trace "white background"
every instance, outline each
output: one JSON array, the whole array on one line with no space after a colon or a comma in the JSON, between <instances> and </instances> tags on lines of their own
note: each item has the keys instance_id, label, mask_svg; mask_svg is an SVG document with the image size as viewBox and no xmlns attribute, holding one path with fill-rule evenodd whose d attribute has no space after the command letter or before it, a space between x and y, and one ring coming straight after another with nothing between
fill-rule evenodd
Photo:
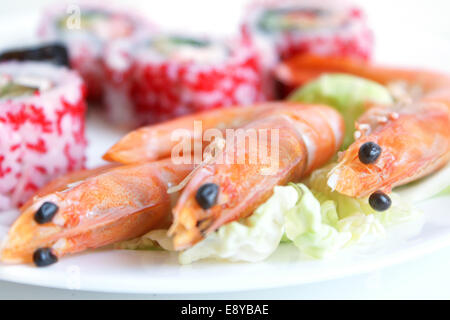
<instances>
[{"instance_id":1,"label":"white background","mask_svg":"<svg viewBox=\"0 0 450 320\"><path fill-rule=\"evenodd\" d=\"M179 296L147 295L121 295L50 289L0 282L0 298L62 298L197 298L201 299L210 298L224 299L255 298L269 299L274 298L286 299L299 298L306 299L351 298L355 299L378 298L450 298L450 277L448 277L448 267L450 260L450 248L410 262L378 271L374 273L298 287L228 294ZM420 53L427 49L439 51L439 47L428 47L424 37L435 38L441 41L450 41L450 0L429 0L425 1L409 0L355 0L366 8L371 24L376 31L377 44L383 48L377 58L383 60L384 55L390 54L390 59L400 63L404 60L413 61L415 56L420 61ZM230 35L237 30L243 6L248 1L232 0L169 0L131 1L121 1L136 7L161 27L170 29ZM36 19L42 7L54 1L18 0L13 1L1 0L0 19L20 14L23 20ZM396 46L400 45L404 39L417 39L417 46L413 46L409 57L396 55ZM0 47L20 41L21 37L15 36L15 29L3 23L1 28L6 28L6 36L0 37ZM444 57L428 63L434 67L450 71L450 57ZM386 41L382 36L392 31L399 35L395 40ZM31 34L35 30L25 30Z\"/></svg>"},{"instance_id":2,"label":"white background","mask_svg":"<svg viewBox=\"0 0 450 320\"><path fill-rule=\"evenodd\" d=\"M115 2L138 8L140 12L147 15L159 25L163 27L204 32L231 33L238 24L243 7L249 0L162 0L116 0ZM422 29L444 34L450 37L450 1L446 0L352 0L366 8L372 23L378 27L383 25L392 28L408 31ZM34 13L48 4L62 1L48 0L2 0L1 11L8 14L29 12Z\"/></svg>"}]
</instances>

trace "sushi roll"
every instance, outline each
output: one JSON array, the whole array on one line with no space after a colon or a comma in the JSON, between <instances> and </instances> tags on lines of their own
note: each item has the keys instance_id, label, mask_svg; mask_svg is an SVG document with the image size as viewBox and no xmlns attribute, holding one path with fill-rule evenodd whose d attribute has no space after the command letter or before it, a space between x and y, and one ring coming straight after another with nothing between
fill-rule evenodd
<instances>
[{"instance_id":1,"label":"sushi roll","mask_svg":"<svg viewBox=\"0 0 450 320\"><path fill-rule=\"evenodd\" d=\"M57 41L66 45L69 51L70 65L80 73L86 83L88 91L88 97L93 100L99 100L102 95L102 82L104 79L104 71L101 63L104 49L107 44L114 40L148 32L155 28L145 20L136 14L126 13L122 10L115 7L97 4L82 3L75 5L73 4L59 5L49 8L44 15L39 30L39 35L42 40L47 41Z\"/></svg>"},{"instance_id":2,"label":"sushi roll","mask_svg":"<svg viewBox=\"0 0 450 320\"><path fill-rule=\"evenodd\" d=\"M372 33L367 25L365 16L361 9L341 0L326 0L322 1L310 0L280 0L278 1L264 1L254 2L249 8L242 29L244 35L264 52L266 61L270 65L276 63L281 59L286 59L296 54L309 53L330 56L343 56L366 60L372 55L373 38Z\"/></svg>"},{"instance_id":3,"label":"sushi roll","mask_svg":"<svg viewBox=\"0 0 450 320\"><path fill-rule=\"evenodd\" d=\"M263 67L265 91L272 97L283 98L289 90L276 83L272 74L274 66L281 60L287 59L294 55L301 54L315 54L325 56L340 56L366 60L370 59L372 54L373 42L372 32L367 25L365 16L361 9L342 0L271 0L267 1L255 1L248 8L241 29L244 38L248 40L258 50Z\"/></svg>"},{"instance_id":4,"label":"sushi roll","mask_svg":"<svg viewBox=\"0 0 450 320\"><path fill-rule=\"evenodd\" d=\"M168 33L115 42L106 52L105 57L107 80L105 92L105 104L111 119L114 123L126 126L135 126L162 121L182 115L215 108L250 104L264 100L258 56L255 50L239 40L230 42L195 36L190 36Z\"/></svg>"},{"instance_id":5,"label":"sushi roll","mask_svg":"<svg viewBox=\"0 0 450 320\"><path fill-rule=\"evenodd\" d=\"M65 68L42 62L12 62L0 62L0 209L8 209L20 206L42 186L53 178L66 172L82 168L85 161L85 150L86 144L84 132L85 92L83 81L76 73Z\"/></svg>"}]
</instances>

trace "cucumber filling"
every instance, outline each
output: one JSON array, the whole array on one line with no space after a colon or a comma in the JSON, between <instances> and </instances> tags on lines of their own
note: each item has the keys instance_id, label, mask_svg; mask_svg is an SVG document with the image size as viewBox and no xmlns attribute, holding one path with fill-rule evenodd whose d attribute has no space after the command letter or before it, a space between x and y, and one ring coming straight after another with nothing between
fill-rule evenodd
<instances>
[{"instance_id":1,"label":"cucumber filling","mask_svg":"<svg viewBox=\"0 0 450 320\"><path fill-rule=\"evenodd\" d=\"M268 33L303 31L301 30L307 31L317 29L327 29L338 28L345 23L345 16L341 14L322 9L314 8L284 8L280 9L274 9L265 11L259 21L258 26L261 31Z\"/></svg>"},{"instance_id":2,"label":"cucumber filling","mask_svg":"<svg viewBox=\"0 0 450 320\"><path fill-rule=\"evenodd\" d=\"M19 77L13 79L9 77L4 77L0 76L0 99L8 99L22 97L30 96L38 92L46 91L52 87L52 83L48 80L40 78L30 77Z\"/></svg>"},{"instance_id":3,"label":"cucumber filling","mask_svg":"<svg viewBox=\"0 0 450 320\"><path fill-rule=\"evenodd\" d=\"M87 30L94 30L93 26L97 23L104 23L108 18L108 14L98 11L86 11L81 14L79 18L80 28ZM71 29L72 24L77 20L75 16L68 15L64 16L57 20L57 25L59 29Z\"/></svg>"},{"instance_id":4,"label":"cucumber filling","mask_svg":"<svg viewBox=\"0 0 450 320\"><path fill-rule=\"evenodd\" d=\"M31 87L25 86L11 82L1 86L0 87L0 98L14 98L24 96L28 96L34 94L37 90L38 92L38 88Z\"/></svg>"},{"instance_id":5,"label":"cucumber filling","mask_svg":"<svg viewBox=\"0 0 450 320\"><path fill-rule=\"evenodd\" d=\"M207 40L195 38L178 36L169 36L165 37L159 37L152 40L150 46L160 55L170 59L181 61L193 61L202 63L207 62L217 62L226 59L228 53L228 49L224 45Z\"/></svg>"}]
</instances>

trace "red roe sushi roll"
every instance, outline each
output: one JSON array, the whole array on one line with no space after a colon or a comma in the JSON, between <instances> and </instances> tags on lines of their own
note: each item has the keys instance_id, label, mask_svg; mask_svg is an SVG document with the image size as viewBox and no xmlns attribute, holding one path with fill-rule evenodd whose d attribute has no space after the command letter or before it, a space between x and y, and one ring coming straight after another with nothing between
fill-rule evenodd
<instances>
[{"instance_id":1,"label":"red roe sushi roll","mask_svg":"<svg viewBox=\"0 0 450 320\"><path fill-rule=\"evenodd\" d=\"M76 73L65 68L41 62L2 62L0 66L0 210L7 209L20 206L42 186L53 178L66 172L82 168L85 161L85 150L86 144L84 132L85 90L82 80Z\"/></svg>"},{"instance_id":2,"label":"red roe sushi roll","mask_svg":"<svg viewBox=\"0 0 450 320\"><path fill-rule=\"evenodd\" d=\"M373 46L373 35L367 24L365 16L361 9L342 0L266 0L254 2L249 6L242 24L242 35L258 49L265 72L265 90L269 93L275 94L275 85L271 71L280 60L287 59L294 55L306 53L327 56L338 56L366 60L371 58Z\"/></svg>"},{"instance_id":3,"label":"red roe sushi roll","mask_svg":"<svg viewBox=\"0 0 450 320\"><path fill-rule=\"evenodd\" d=\"M251 104L264 100L258 55L255 50L241 41L227 42L198 37L175 34L160 34L127 41L118 41L107 50L105 61L108 78L105 94L105 102L111 119L114 123L129 126L135 126L162 121L182 115L215 108Z\"/></svg>"},{"instance_id":4,"label":"red roe sushi roll","mask_svg":"<svg viewBox=\"0 0 450 320\"><path fill-rule=\"evenodd\" d=\"M264 50L266 55L273 55L265 59L271 59L276 63L280 59L286 59L297 54L306 53L330 56L346 56L366 60L371 57L373 44L372 31L368 28L365 16L361 9L342 0L280 0L278 1L256 1L249 8L242 29L244 36Z\"/></svg>"},{"instance_id":5,"label":"red roe sushi roll","mask_svg":"<svg viewBox=\"0 0 450 320\"><path fill-rule=\"evenodd\" d=\"M119 8L97 4L91 4L84 2L81 4L71 4L59 5L49 8L44 15L39 30L39 35L42 40L47 41L57 41L65 44L69 51L70 63L71 67L77 70L83 78L88 88L88 98L95 100L100 99L102 94L102 82L104 79L104 71L101 62L105 46L109 43L114 40L131 36L142 33L146 33L154 29L145 19L136 14L127 12Z\"/></svg>"}]
</instances>

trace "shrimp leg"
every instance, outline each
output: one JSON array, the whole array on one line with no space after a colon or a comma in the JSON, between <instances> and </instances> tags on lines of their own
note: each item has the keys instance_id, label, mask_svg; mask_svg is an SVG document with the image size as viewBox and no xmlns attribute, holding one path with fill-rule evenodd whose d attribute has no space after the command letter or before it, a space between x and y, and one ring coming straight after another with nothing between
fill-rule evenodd
<instances>
[{"instance_id":1,"label":"shrimp leg","mask_svg":"<svg viewBox=\"0 0 450 320\"><path fill-rule=\"evenodd\" d=\"M339 192L354 197L364 197L378 190L388 192L395 187L423 177L446 165L450 159L450 77L443 74L422 70L411 70L378 66L341 58L323 58L314 56L294 57L280 65L277 72L279 78L290 85L301 84L309 76L314 77L324 72L345 72L370 79L385 85L401 84L407 95L394 106L376 106L369 109L357 122L356 140L339 158L338 164L330 173L328 185ZM382 151L372 163L363 163L359 156L362 146L367 147L369 142L378 145Z\"/></svg>"},{"instance_id":2,"label":"shrimp leg","mask_svg":"<svg viewBox=\"0 0 450 320\"><path fill-rule=\"evenodd\" d=\"M280 139L269 137L264 147L271 150L272 145L276 143L279 152L277 166L272 167L268 173L268 165L262 161L250 161L253 152L249 143L244 146L245 162L229 161L215 162L204 166L197 170L183 191L174 209L174 222L168 232L174 236L174 247L179 250L191 246L224 224L251 215L255 209L272 195L274 186L292 181L298 180L325 163L333 156L338 149L342 141L344 126L342 117L333 109L325 106L313 105L304 105L293 103L285 103L264 113L235 132L233 140L239 139L239 135L247 133L251 130L255 132L277 130ZM207 208L198 201L198 191L205 186L217 186L217 201ZM231 148L226 147L221 152L222 159L238 159L241 150L236 143ZM231 141L227 136L227 144Z\"/></svg>"},{"instance_id":3,"label":"shrimp leg","mask_svg":"<svg viewBox=\"0 0 450 320\"><path fill-rule=\"evenodd\" d=\"M33 203L28 206L11 228L1 252L1 260L10 263L24 263L33 261L33 254L39 249L51 250L52 254L57 257L91 248L95 248L116 242L140 236L153 228L168 226L171 219L171 204L175 195L168 195L167 190L171 185L179 183L192 169L192 165L174 165L169 159L157 162L115 167L111 168L101 173L75 183L61 190L60 186L56 186L56 191L34 199ZM37 222L36 215L45 203L49 203L57 208L56 214L49 221Z\"/></svg>"}]
</instances>

